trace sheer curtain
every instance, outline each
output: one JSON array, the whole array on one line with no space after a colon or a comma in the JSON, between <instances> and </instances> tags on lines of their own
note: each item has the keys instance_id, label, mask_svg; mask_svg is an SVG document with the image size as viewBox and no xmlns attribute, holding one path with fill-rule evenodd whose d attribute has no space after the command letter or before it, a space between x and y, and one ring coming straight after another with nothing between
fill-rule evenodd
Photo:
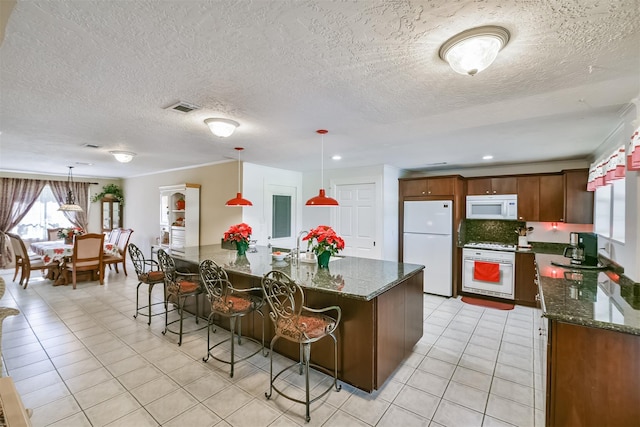
<instances>
[{"instance_id":1,"label":"sheer curtain","mask_svg":"<svg viewBox=\"0 0 640 427\"><path fill-rule=\"evenodd\" d=\"M8 247L9 242L4 233L15 227L31 208L47 183L47 181L30 179L14 178L2 178L0 182L0 268L5 268L10 261Z\"/></svg>"},{"instance_id":2,"label":"sheer curtain","mask_svg":"<svg viewBox=\"0 0 640 427\"><path fill-rule=\"evenodd\" d=\"M75 226L87 231L88 221L87 213L89 205L89 188L91 184L86 182L73 182L70 184L64 181L48 181L54 195L59 204L64 204L66 201L68 190L70 185L77 204L84 210L81 212L64 212L65 217Z\"/></svg>"}]
</instances>

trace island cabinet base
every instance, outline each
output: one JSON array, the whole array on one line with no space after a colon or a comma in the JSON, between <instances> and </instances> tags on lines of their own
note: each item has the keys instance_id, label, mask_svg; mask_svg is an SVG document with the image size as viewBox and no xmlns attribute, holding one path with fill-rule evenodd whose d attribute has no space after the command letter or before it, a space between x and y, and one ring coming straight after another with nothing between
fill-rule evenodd
<instances>
[{"instance_id":1,"label":"island cabinet base","mask_svg":"<svg viewBox=\"0 0 640 427\"><path fill-rule=\"evenodd\" d=\"M347 297L310 288L305 288L305 305L315 308L320 308L335 305L341 307L342 319L336 335L338 340L338 375L340 380L367 392L379 389L410 353L423 334L423 270L416 273L369 301ZM311 361L332 371L334 366L333 342L329 337L312 344ZM299 346L281 337L276 343L275 351L294 360L299 360ZM242 320L242 335L261 338L260 316L254 316ZM230 272L229 276L232 283L239 288L260 287L260 279L235 274ZM265 344L268 348L274 335L274 329L268 313L268 307L264 306L263 311L265 322ZM223 319L216 319L215 323L228 329L228 323ZM208 315L208 307L203 315Z\"/></svg>"},{"instance_id":2,"label":"island cabinet base","mask_svg":"<svg viewBox=\"0 0 640 427\"><path fill-rule=\"evenodd\" d=\"M549 348L547 386L547 426L614 426L619 427L640 425L640 336L618 332L564 323L552 319L549 323Z\"/></svg>"}]
</instances>

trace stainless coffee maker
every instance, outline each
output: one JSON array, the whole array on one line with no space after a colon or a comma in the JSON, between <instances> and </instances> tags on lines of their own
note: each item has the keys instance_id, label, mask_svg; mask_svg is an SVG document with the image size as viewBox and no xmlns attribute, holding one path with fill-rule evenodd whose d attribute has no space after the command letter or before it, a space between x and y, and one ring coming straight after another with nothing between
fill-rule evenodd
<instances>
[{"instance_id":1,"label":"stainless coffee maker","mask_svg":"<svg viewBox=\"0 0 640 427\"><path fill-rule=\"evenodd\" d=\"M570 239L569 246L565 248L563 253L564 257L570 258L570 264L581 264L585 261L584 251L584 247L580 243L579 233L572 232L570 235Z\"/></svg>"}]
</instances>

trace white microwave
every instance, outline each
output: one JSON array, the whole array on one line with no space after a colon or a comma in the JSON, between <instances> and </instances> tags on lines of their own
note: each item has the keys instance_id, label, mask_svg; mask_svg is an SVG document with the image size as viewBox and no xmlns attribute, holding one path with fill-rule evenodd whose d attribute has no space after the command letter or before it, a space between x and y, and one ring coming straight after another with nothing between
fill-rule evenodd
<instances>
[{"instance_id":1,"label":"white microwave","mask_svg":"<svg viewBox=\"0 0 640 427\"><path fill-rule=\"evenodd\" d=\"M466 201L466 219L490 219L513 220L517 219L517 194L506 194L504 195L477 195L467 196Z\"/></svg>"}]
</instances>

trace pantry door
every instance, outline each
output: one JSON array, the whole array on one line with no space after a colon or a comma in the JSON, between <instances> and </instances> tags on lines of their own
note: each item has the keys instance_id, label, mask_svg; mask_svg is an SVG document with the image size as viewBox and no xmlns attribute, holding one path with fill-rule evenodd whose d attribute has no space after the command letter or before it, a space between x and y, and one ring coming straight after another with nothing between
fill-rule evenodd
<instances>
[{"instance_id":1,"label":"pantry door","mask_svg":"<svg viewBox=\"0 0 640 427\"><path fill-rule=\"evenodd\" d=\"M345 241L345 250L340 253L344 255L367 258L380 259L381 255L380 245L376 241L376 183L364 183L336 185L336 194L339 205L336 214L336 231Z\"/></svg>"}]
</instances>

